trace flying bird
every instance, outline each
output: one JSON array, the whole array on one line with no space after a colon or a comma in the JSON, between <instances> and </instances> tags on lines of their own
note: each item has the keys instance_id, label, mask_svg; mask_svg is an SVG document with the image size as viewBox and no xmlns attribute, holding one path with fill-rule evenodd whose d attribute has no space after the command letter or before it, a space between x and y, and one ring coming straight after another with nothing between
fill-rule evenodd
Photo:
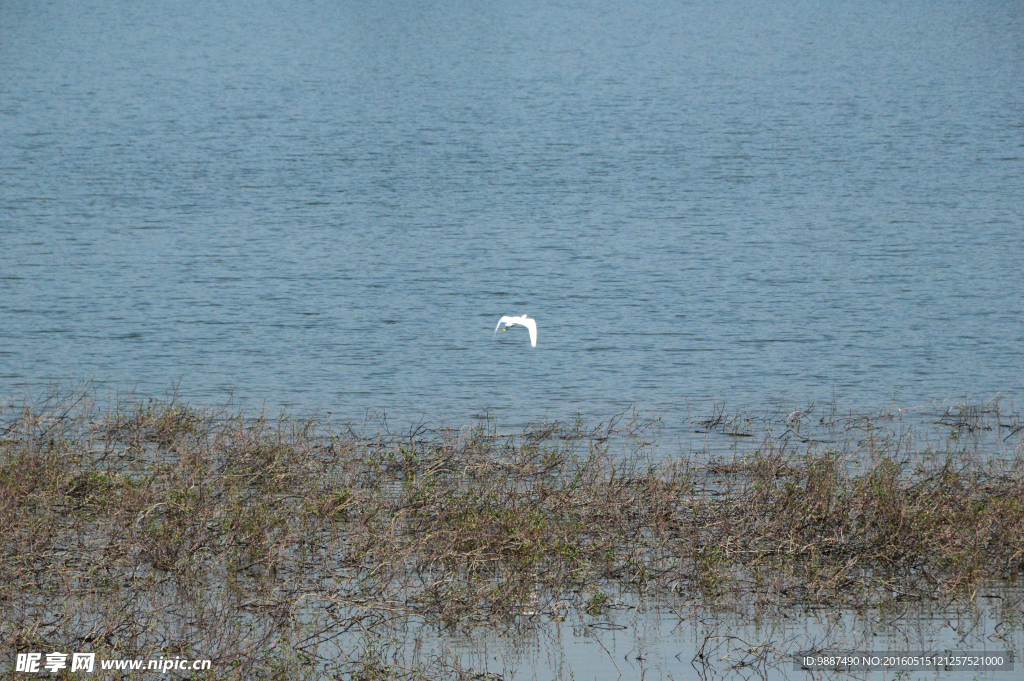
<instances>
[{"instance_id":1,"label":"flying bird","mask_svg":"<svg viewBox=\"0 0 1024 681\"><path fill-rule=\"evenodd\" d=\"M502 324L506 325L505 331L512 327L521 325L526 327L529 331L530 338L532 347L536 347L537 329L535 320L530 318L524 314L518 317L508 316L501 317L495 329L494 335L496 335Z\"/></svg>"}]
</instances>

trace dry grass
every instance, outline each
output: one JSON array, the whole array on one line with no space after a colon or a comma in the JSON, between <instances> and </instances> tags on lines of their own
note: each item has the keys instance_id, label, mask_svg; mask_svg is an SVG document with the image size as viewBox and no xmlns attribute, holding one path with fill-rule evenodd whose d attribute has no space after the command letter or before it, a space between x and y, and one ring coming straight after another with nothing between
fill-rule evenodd
<instances>
[{"instance_id":1,"label":"dry grass","mask_svg":"<svg viewBox=\"0 0 1024 681\"><path fill-rule=\"evenodd\" d=\"M7 417L0 431L0 647L7 658L19 650L87 649L113 657L176 655L213 659L217 677L264 678L361 678L471 678L454 657L439 655L407 668L388 661L385 633L414 620L438 627L523 627L573 611L581 616L599 614L613 589L719 607L874 606L895 600L968 599L980 585L1017 580L1024 569L1024 459L1019 424L978 406L949 411L938 420L959 435L993 427L1010 442L999 455L963 446L909 455L900 439L871 436L882 417L832 418L834 441L826 445L800 434L800 415L741 442L747 449L720 458L656 456L653 448L585 431L581 424L541 423L513 436L498 435L490 422L456 431L420 429L400 436L333 431L314 417L274 419L193 409L176 401L124 402L101 411L83 395L54 395ZM744 419L716 414L704 426L744 437Z\"/></svg>"}]
</instances>

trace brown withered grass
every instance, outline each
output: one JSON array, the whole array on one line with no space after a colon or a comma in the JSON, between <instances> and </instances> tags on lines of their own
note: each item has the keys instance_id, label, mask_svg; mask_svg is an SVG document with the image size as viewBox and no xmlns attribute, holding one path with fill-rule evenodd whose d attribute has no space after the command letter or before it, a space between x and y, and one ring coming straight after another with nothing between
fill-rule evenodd
<instances>
[{"instance_id":1,"label":"brown withered grass","mask_svg":"<svg viewBox=\"0 0 1024 681\"><path fill-rule=\"evenodd\" d=\"M374 653L373 637L412 619L441 628L538 626L546 618L599 613L612 590L720 607L872 607L896 600L969 599L981 585L1018 580L1024 567L1024 458L1019 421L981 406L958 405L937 420L960 438L924 452L908 452L902 439L876 437L878 416L831 418L833 441L824 444L800 433L801 413L749 437L724 456L664 455L605 424L599 432L574 424L541 423L513 435L500 435L490 421L457 430L420 428L401 435L333 428L317 418L274 418L195 409L177 401L122 402L101 410L85 393L56 394L5 414L0 433L0 652L10 660L16 651L85 649L112 657L178 656L213 659L217 678L470 678L454 658L435 657L420 667L401 668ZM968 433L993 428L1006 446L999 452L957 445ZM744 437L744 419L715 413L702 427Z\"/></svg>"}]
</instances>

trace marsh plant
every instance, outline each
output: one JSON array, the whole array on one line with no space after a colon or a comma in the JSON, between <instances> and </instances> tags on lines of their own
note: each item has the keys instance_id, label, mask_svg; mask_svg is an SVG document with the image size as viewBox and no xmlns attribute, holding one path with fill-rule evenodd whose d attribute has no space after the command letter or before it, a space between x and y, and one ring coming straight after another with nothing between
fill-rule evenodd
<instances>
[{"instance_id":1,"label":"marsh plant","mask_svg":"<svg viewBox=\"0 0 1024 681\"><path fill-rule=\"evenodd\" d=\"M594 426L545 422L503 434L491 419L458 429L422 426L393 435L380 422L339 428L315 415L301 418L193 408L173 396L165 401L122 400L99 407L88 392L57 393L4 411L0 435L0 647L6 660L19 651L83 648L113 657L176 655L213 659L216 678L470 678L454 655L425 653L411 663L397 661L393 634L414 622L433 631L522 630L559 617L599 618L619 594L709 608L876 607L896 601L969 600L985 584L1015 584L1024 568L1024 451L1018 417L970 406L938 418L958 434L955 444L909 451L904 437L885 437L887 415L820 418L831 439L814 439L789 416L770 422L715 412L703 427L744 434L730 451L665 453L642 439L637 419ZM985 428L997 430L1004 447L998 452L962 446L964 435Z\"/></svg>"}]
</instances>

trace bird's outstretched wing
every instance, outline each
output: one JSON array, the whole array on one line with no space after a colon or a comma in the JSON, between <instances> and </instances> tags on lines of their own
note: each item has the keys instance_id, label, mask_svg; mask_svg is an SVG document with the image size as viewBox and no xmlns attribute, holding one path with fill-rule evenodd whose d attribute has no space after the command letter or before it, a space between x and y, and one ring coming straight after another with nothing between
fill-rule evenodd
<instances>
[{"instance_id":1,"label":"bird's outstretched wing","mask_svg":"<svg viewBox=\"0 0 1024 681\"><path fill-rule=\"evenodd\" d=\"M524 316L520 323L524 325L528 328L532 347L536 347L537 337L537 329L535 320Z\"/></svg>"}]
</instances>

